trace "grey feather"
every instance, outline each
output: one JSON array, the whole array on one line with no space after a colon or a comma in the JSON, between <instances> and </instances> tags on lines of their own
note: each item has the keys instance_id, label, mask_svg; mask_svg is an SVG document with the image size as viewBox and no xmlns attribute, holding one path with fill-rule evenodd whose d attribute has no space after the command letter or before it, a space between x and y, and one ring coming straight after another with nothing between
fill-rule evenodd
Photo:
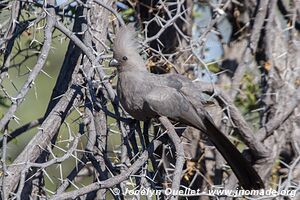
<instances>
[{"instance_id":1,"label":"grey feather","mask_svg":"<svg viewBox=\"0 0 300 200\"><path fill-rule=\"evenodd\" d=\"M242 186L246 189L259 189L263 187L263 183L258 174L229 140L215 125L212 118L205 109L203 105L205 101L201 92L195 84L184 76L171 74L157 75L149 73L146 69L144 61L138 52L137 45L135 38L135 32L133 26L128 26L120 29L116 37L113 48L115 57L121 65L118 68L118 76L117 93L121 103L124 108L130 115L138 120L144 121L159 116L165 116L169 118L194 127L204 132L220 152L234 171Z\"/></svg>"},{"instance_id":2,"label":"grey feather","mask_svg":"<svg viewBox=\"0 0 300 200\"><path fill-rule=\"evenodd\" d=\"M113 47L114 57L120 64L121 65L119 70L123 70L123 68L130 69L132 69L132 66L135 66L135 68L139 68L141 70L147 70L146 67L145 62L138 52L138 49L137 34L133 25L134 24L131 24L123 27L117 32Z\"/></svg>"}]
</instances>

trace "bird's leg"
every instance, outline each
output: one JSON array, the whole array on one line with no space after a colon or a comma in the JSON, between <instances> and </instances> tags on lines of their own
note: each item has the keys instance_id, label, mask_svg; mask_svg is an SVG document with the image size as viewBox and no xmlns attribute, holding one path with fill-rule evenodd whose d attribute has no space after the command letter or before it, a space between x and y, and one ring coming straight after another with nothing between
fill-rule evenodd
<instances>
[{"instance_id":1,"label":"bird's leg","mask_svg":"<svg viewBox=\"0 0 300 200\"><path fill-rule=\"evenodd\" d=\"M140 142L142 146L142 150L145 150L146 148L145 141L144 143L145 139L143 135L141 129L139 120L138 122L137 120L135 124L136 130L138 133L140 140Z\"/></svg>"},{"instance_id":2,"label":"bird's leg","mask_svg":"<svg viewBox=\"0 0 300 200\"><path fill-rule=\"evenodd\" d=\"M129 140L133 148L134 154L135 155L137 155L139 152L139 150L135 136L135 125L131 123L129 123L129 127L130 131L129 136ZM143 149L144 151L144 148Z\"/></svg>"},{"instance_id":3,"label":"bird's leg","mask_svg":"<svg viewBox=\"0 0 300 200\"><path fill-rule=\"evenodd\" d=\"M145 120L144 123L143 131L144 135L144 139L147 147L148 145L149 147L149 142L150 144L149 139L149 131L148 133L149 130L150 120Z\"/></svg>"}]
</instances>

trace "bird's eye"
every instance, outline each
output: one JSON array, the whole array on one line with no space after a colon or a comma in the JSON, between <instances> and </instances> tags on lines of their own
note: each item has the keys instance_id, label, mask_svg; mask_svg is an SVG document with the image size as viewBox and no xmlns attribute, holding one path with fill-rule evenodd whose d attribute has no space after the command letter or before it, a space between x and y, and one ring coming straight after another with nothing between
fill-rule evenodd
<instances>
[{"instance_id":1,"label":"bird's eye","mask_svg":"<svg viewBox=\"0 0 300 200\"><path fill-rule=\"evenodd\" d=\"M122 59L125 61L128 60L128 59L125 55Z\"/></svg>"}]
</instances>

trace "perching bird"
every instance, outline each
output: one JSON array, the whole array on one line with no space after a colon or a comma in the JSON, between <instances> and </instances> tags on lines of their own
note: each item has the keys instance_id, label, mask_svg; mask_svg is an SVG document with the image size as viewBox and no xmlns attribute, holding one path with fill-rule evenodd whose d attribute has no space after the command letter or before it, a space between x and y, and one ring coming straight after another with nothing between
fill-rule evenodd
<instances>
[{"instance_id":1,"label":"perching bird","mask_svg":"<svg viewBox=\"0 0 300 200\"><path fill-rule=\"evenodd\" d=\"M132 25L121 27L115 38L113 46L114 58L110 63L111 66L117 67L118 76L117 89L119 100L124 109L133 117L138 120L144 121L161 116L165 116L172 120L180 122L194 127L205 133L225 159L232 169L239 181L241 186L245 189L262 189L264 185L260 177L249 163L229 140L216 126L211 117L204 108L203 104L204 100L201 92L192 81L181 75L177 74L168 74L158 75L148 72L145 62L138 52L136 38L136 33Z\"/></svg>"}]
</instances>

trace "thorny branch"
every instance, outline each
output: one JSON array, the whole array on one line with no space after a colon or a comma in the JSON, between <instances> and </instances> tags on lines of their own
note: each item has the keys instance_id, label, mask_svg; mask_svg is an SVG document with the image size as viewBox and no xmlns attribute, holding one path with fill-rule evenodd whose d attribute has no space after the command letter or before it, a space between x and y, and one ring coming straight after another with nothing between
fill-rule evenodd
<instances>
[{"instance_id":1,"label":"thorny branch","mask_svg":"<svg viewBox=\"0 0 300 200\"><path fill-rule=\"evenodd\" d=\"M2 134L0 139L1 153L1 191L2 199L30 197L37 197L55 199L83 198L88 199L104 199L108 194L116 198L128 198L121 195L129 185L135 190L146 188L157 190L169 188L176 190L188 187L204 190L213 188L211 178L219 178L214 169L216 165L221 174L221 184L227 188L236 188L237 182L233 174L214 160L219 158L206 144L203 137L195 130L171 123L166 117L159 117L160 124L145 122L143 129L119 106L115 90L114 71L107 68L108 60L113 56L110 48L117 27L134 21L145 37L141 43L144 48L143 55L148 58L147 66L153 73L182 73L193 79L196 86L209 96L206 104L208 111L213 101L223 119L218 119L215 111L211 112L212 117L244 151L259 173L266 180L266 186L281 189L299 189L300 150L299 117L299 40L299 2L290 0L290 4L280 0L256 1L207 1L193 2L189 0L178 0L150 2L143 0L137 2L104 0L86 0L66 1L59 5L52 1L42 2L23 0L21 1L0 1L1 12L0 31L1 66L0 71L0 129ZM30 100L30 90L36 88L40 76L48 70L46 66L52 55L58 53L54 50L59 42L69 43L65 57L58 76L45 112L23 124L26 113L22 113L22 106ZM36 132L25 148L18 147L18 156L11 158L11 148L21 135L26 138L30 130ZM214 57L213 63L208 60L209 42L220 44L222 50L216 50L211 53L223 52L222 57ZM25 74L26 79L19 88L18 77L14 77L14 69ZM202 16L208 15L209 22L203 26L197 22L199 10ZM246 101L255 98L249 107L238 104L240 99ZM161 133L161 125L165 130L171 143L166 144L166 135ZM48 153L48 157L37 163L43 151ZM243 80L250 74L253 78L250 85ZM227 34L223 29L224 21L232 32ZM88 177L92 177L92 182L85 186L81 186ZM212 74L208 71L217 66L218 73ZM259 85L259 91L253 91L253 85ZM34 57L33 67L26 67ZM50 171L57 165L57 174ZM31 183L34 178L38 180L38 185ZM12 92L7 83L13 86L15 92ZM57 190L51 191L52 185L56 185ZM21 123L18 128L12 121ZM190 156L189 161L185 156L188 151ZM178 199L176 195L165 198ZM8 10L8 17L1 17ZM161 142L157 137L163 140L165 144L160 146ZM215 42L211 40L212 36L217 38ZM27 36L29 46L24 42ZM194 32L201 33L195 37Z\"/></svg>"},{"instance_id":2,"label":"thorny branch","mask_svg":"<svg viewBox=\"0 0 300 200\"><path fill-rule=\"evenodd\" d=\"M172 186L172 190L177 191L180 189L180 185L182 176L182 172L184 165L185 160L183 144L182 143L173 126L169 120L165 117L160 117L159 119L162 124L167 130L168 135L174 144L176 151L176 161L175 168L173 174ZM177 197L176 196L172 196L171 199L177 199Z\"/></svg>"}]
</instances>

